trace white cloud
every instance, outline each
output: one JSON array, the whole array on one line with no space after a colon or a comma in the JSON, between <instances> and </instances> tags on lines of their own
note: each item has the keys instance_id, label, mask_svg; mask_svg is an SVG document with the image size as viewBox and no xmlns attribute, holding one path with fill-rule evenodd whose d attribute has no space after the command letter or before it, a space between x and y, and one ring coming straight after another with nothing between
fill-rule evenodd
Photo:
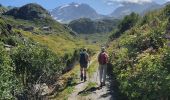
<instances>
[{"instance_id":1,"label":"white cloud","mask_svg":"<svg viewBox=\"0 0 170 100\"><path fill-rule=\"evenodd\" d=\"M152 2L154 0L105 0L109 6L110 5L113 3L121 3L126 2L135 3L139 3Z\"/></svg>"}]
</instances>

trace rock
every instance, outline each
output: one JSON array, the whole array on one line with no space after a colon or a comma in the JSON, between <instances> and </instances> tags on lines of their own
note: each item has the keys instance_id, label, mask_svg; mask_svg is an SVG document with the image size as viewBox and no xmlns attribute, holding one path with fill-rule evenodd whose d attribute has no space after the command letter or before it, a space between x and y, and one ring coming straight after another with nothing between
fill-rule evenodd
<instances>
[{"instance_id":1,"label":"rock","mask_svg":"<svg viewBox=\"0 0 170 100\"><path fill-rule=\"evenodd\" d=\"M50 93L50 90L46 83L42 83L44 84L38 84L34 85L34 92L36 93L40 93L41 97L42 96L46 95Z\"/></svg>"},{"instance_id":2,"label":"rock","mask_svg":"<svg viewBox=\"0 0 170 100\"><path fill-rule=\"evenodd\" d=\"M34 27L32 26L25 26L21 24L22 25L20 25L16 27L25 31L30 31L30 32L34 31Z\"/></svg>"},{"instance_id":3,"label":"rock","mask_svg":"<svg viewBox=\"0 0 170 100\"><path fill-rule=\"evenodd\" d=\"M42 26L42 30L48 31L52 30L52 27L48 26L44 26L43 28Z\"/></svg>"}]
</instances>

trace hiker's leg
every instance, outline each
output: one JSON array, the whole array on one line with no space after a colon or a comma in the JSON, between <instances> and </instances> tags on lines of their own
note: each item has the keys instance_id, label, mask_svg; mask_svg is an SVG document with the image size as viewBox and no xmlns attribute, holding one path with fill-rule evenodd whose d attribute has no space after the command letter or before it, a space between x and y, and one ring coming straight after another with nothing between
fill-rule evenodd
<instances>
[{"instance_id":1,"label":"hiker's leg","mask_svg":"<svg viewBox=\"0 0 170 100\"><path fill-rule=\"evenodd\" d=\"M102 76L103 74L102 65L99 65L99 74L100 84L102 81Z\"/></svg>"},{"instance_id":2,"label":"hiker's leg","mask_svg":"<svg viewBox=\"0 0 170 100\"><path fill-rule=\"evenodd\" d=\"M80 76L82 82L83 79L83 67L81 65L80 72Z\"/></svg>"},{"instance_id":3,"label":"hiker's leg","mask_svg":"<svg viewBox=\"0 0 170 100\"><path fill-rule=\"evenodd\" d=\"M84 76L86 76L87 68L84 68Z\"/></svg>"},{"instance_id":4,"label":"hiker's leg","mask_svg":"<svg viewBox=\"0 0 170 100\"><path fill-rule=\"evenodd\" d=\"M103 66L103 84L105 85L106 78L107 68L107 64L106 64L104 65Z\"/></svg>"},{"instance_id":5,"label":"hiker's leg","mask_svg":"<svg viewBox=\"0 0 170 100\"><path fill-rule=\"evenodd\" d=\"M80 75L83 75L83 68L81 66L80 71Z\"/></svg>"},{"instance_id":6,"label":"hiker's leg","mask_svg":"<svg viewBox=\"0 0 170 100\"><path fill-rule=\"evenodd\" d=\"M84 68L84 81L86 81L87 75L86 76L87 68Z\"/></svg>"}]
</instances>

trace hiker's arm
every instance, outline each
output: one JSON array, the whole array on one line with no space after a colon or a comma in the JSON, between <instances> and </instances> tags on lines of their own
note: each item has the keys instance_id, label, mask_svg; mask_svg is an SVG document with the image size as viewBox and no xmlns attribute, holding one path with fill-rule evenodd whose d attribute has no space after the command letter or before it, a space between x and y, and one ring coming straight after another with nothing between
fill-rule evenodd
<instances>
[{"instance_id":1,"label":"hiker's arm","mask_svg":"<svg viewBox=\"0 0 170 100\"><path fill-rule=\"evenodd\" d=\"M107 58L106 62L107 60L107 64L109 62L109 58L108 54L106 54Z\"/></svg>"},{"instance_id":2,"label":"hiker's arm","mask_svg":"<svg viewBox=\"0 0 170 100\"><path fill-rule=\"evenodd\" d=\"M89 63L90 61L89 54L86 55L86 59Z\"/></svg>"}]
</instances>

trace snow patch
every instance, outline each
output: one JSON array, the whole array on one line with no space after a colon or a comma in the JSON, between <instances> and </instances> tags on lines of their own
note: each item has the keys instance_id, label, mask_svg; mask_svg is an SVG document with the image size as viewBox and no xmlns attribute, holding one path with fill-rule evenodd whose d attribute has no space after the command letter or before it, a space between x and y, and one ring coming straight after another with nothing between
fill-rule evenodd
<instances>
[{"instance_id":1,"label":"snow patch","mask_svg":"<svg viewBox=\"0 0 170 100\"><path fill-rule=\"evenodd\" d=\"M62 19L57 18L59 17L54 17L55 20L59 22L62 22L64 20Z\"/></svg>"},{"instance_id":2,"label":"snow patch","mask_svg":"<svg viewBox=\"0 0 170 100\"><path fill-rule=\"evenodd\" d=\"M71 5L64 5L60 7L59 10L60 10L69 6Z\"/></svg>"},{"instance_id":3,"label":"snow patch","mask_svg":"<svg viewBox=\"0 0 170 100\"><path fill-rule=\"evenodd\" d=\"M80 6L77 4L73 6L78 7Z\"/></svg>"},{"instance_id":4,"label":"snow patch","mask_svg":"<svg viewBox=\"0 0 170 100\"><path fill-rule=\"evenodd\" d=\"M59 22L63 22L63 19L54 19L57 20Z\"/></svg>"}]
</instances>

